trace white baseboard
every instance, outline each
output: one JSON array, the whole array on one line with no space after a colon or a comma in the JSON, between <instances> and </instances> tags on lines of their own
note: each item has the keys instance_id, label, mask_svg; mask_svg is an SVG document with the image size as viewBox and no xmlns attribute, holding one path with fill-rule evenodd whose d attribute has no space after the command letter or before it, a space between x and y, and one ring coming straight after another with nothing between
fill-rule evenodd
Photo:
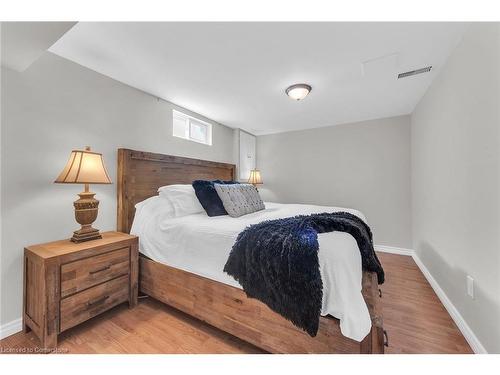
<instances>
[{"instance_id":1,"label":"white baseboard","mask_svg":"<svg viewBox=\"0 0 500 375\"><path fill-rule=\"evenodd\" d=\"M0 339L2 339L19 332L22 330L22 318L19 318L0 326Z\"/></svg>"},{"instance_id":2,"label":"white baseboard","mask_svg":"<svg viewBox=\"0 0 500 375\"><path fill-rule=\"evenodd\" d=\"M410 249L387 246L379 245L374 245L376 251L377 251L401 255L411 256L431 286L445 308L461 332L475 354L487 354L486 350L464 319L440 286L439 285L430 272L417 255L414 250Z\"/></svg>"},{"instance_id":3,"label":"white baseboard","mask_svg":"<svg viewBox=\"0 0 500 375\"><path fill-rule=\"evenodd\" d=\"M414 252L412 249L409 249L397 247L388 246L380 245L374 245L374 247L376 251L400 255L413 256Z\"/></svg>"},{"instance_id":4,"label":"white baseboard","mask_svg":"<svg viewBox=\"0 0 500 375\"><path fill-rule=\"evenodd\" d=\"M477 337L448 297L440 286L420 259L416 253L414 253L413 258L419 268L444 306L472 349L477 354L486 354L488 353Z\"/></svg>"}]
</instances>

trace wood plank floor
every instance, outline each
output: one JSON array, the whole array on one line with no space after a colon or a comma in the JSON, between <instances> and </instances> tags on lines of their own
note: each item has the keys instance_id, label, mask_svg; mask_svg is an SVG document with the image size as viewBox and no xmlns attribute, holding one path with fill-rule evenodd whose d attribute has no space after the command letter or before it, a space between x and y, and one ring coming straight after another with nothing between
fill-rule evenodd
<instances>
[{"instance_id":1,"label":"wood plank floor","mask_svg":"<svg viewBox=\"0 0 500 375\"><path fill-rule=\"evenodd\" d=\"M263 353L260 349L152 299L146 298L134 309L130 311L126 305L119 306L60 335L59 340L59 353ZM384 326L389 336L389 347L385 349L387 353L472 353L471 349L411 257L382 253L378 254L386 272L386 282L381 288L383 292L382 300L384 319ZM5 353L11 351L36 350L39 344L38 339L31 332L27 334L19 333L0 341L0 350Z\"/></svg>"},{"instance_id":2,"label":"wood plank floor","mask_svg":"<svg viewBox=\"0 0 500 375\"><path fill-rule=\"evenodd\" d=\"M411 257L384 253L377 253L386 273L386 281L381 287L383 293L382 304L383 308L384 328L388 331L389 345L385 352L390 353L472 353L472 350L416 264Z\"/></svg>"}]
</instances>

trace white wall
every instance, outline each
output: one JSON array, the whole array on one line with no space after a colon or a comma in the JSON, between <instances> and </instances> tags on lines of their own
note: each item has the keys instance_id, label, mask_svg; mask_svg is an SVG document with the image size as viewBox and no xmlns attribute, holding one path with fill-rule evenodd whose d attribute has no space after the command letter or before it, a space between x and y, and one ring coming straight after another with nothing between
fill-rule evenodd
<instances>
[{"instance_id":1,"label":"white wall","mask_svg":"<svg viewBox=\"0 0 500 375\"><path fill-rule=\"evenodd\" d=\"M411 248L410 199L410 127L409 116L389 118L301 131L259 136L257 143L257 165L261 170L264 184L259 190L265 200L287 203L293 202L356 208L366 215L373 232L375 244Z\"/></svg>"},{"instance_id":2,"label":"white wall","mask_svg":"<svg viewBox=\"0 0 500 375\"><path fill-rule=\"evenodd\" d=\"M411 118L413 245L420 258L479 339L489 352L500 353L500 226L499 171L500 127L500 29L499 24L472 24L440 75L416 108ZM472 300L466 294L466 275L471 275L475 280L475 296Z\"/></svg>"},{"instance_id":3,"label":"white wall","mask_svg":"<svg viewBox=\"0 0 500 375\"><path fill-rule=\"evenodd\" d=\"M3 235L1 245L1 308L0 325L21 317L22 306L22 259L23 247L31 244L60 239L69 237L78 226L74 219L73 202L83 187L76 185L53 184L54 180L65 165L71 150L89 145L95 150L103 153L105 162L111 177L116 183L116 150L120 147L226 162L234 163L233 130L199 116L213 124L213 146L208 146L172 137L172 109L177 107L170 103L165 102L50 53L46 53L22 74L2 67L1 106L1 159L2 229ZM101 203L98 218L94 226L102 230L116 229L116 185L91 185Z\"/></svg>"}]
</instances>

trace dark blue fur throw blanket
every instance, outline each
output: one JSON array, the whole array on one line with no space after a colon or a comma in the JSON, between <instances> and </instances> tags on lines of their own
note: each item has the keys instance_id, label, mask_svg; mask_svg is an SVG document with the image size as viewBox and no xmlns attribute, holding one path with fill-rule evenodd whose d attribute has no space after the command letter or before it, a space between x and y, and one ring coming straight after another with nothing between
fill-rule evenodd
<instances>
[{"instance_id":1,"label":"dark blue fur throw blanket","mask_svg":"<svg viewBox=\"0 0 500 375\"><path fill-rule=\"evenodd\" d=\"M347 232L355 238L361 254L363 270L377 272L379 285L384 282L384 271L374 251L371 230L359 217L346 212L336 212L297 216L289 218L265 221L248 227L239 234L230 254L224 270L241 284L248 297L256 298L312 336L316 336L319 324L322 302L322 282L318 259L318 233L337 231Z\"/></svg>"}]
</instances>

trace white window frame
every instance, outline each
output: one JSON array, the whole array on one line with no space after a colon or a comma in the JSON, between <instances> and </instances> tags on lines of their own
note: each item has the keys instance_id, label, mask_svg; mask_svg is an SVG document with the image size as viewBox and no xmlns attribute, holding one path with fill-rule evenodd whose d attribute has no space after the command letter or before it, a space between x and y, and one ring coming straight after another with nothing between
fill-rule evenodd
<instances>
[{"instance_id":1,"label":"white window frame","mask_svg":"<svg viewBox=\"0 0 500 375\"><path fill-rule=\"evenodd\" d=\"M211 146L212 144L212 124L195 117L189 115L183 112L173 109L172 112L172 135L175 137L206 145ZM193 121L206 126L207 132L207 137L206 142L191 137L191 121ZM188 125L187 134L184 136L174 134L174 129L173 122L175 117L181 117L186 119Z\"/></svg>"}]
</instances>

